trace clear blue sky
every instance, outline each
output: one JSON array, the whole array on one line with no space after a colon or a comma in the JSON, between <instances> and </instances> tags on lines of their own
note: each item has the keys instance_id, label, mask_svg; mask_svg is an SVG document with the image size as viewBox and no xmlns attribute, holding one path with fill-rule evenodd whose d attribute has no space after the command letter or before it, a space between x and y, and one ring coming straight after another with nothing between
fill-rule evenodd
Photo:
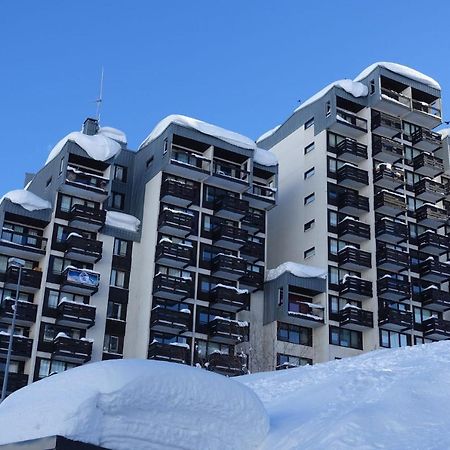
<instances>
[{"instance_id":1,"label":"clear blue sky","mask_svg":"<svg viewBox=\"0 0 450 450\"><path fill-rule=\"evenodd\" d=\"M3 175L0 179L0 192L22 187L24 173L38 171L56 142L70 131L79 130L84 118L95 113L94 101L98 93L101 65L105 68L104 99L101 124L125 130L131 148L136 148L159 120L170 113L185 114L223 126L255 138L287 117L296 106L299 99L303 100L336 79L353 77L374 61L392 61L411 66L437 79L444 90L444 115L449 121L450 115L445 105L450 96L450 38L448 30L449 1L381 0L366 2L353 0L267 1L263 0L133 1L80 0L72 1L1 1L0 10L0 57L1 159Z\"/></svg>"}]
</instances>

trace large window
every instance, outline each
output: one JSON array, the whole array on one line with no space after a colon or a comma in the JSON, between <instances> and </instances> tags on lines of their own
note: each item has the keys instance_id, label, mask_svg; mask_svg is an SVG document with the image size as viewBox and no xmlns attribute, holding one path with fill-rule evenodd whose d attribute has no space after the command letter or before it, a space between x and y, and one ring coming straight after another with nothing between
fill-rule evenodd
<instances>
[{"instance_id":1,"label":"large window","mask_svg":"<svg viewBox=\"0 0 450 450\"><path fill-rule=\"evenodd\" d=\"M392 348L403 347L411 345L411 337L412 336L392 331L384 330L380 329L380 347Z\"/></svg>"},{"instance_id":2,"label":"large window","mask_svg":"<svg viewBox=\"0 0 450 450\"><path fill-rule=\"evenodd\" d=\"M113 335L105 334L104 340L103 351L113 353L120 353L120 349L119 345L120 341L120 337L115 335Z\"/></svg>"},{"instance_id":3,"label":"large window","mask_svg":"<svg viewBox=\"0 0 450 450\"><path fill-rule=\"evenodd\" d=\"M127 255L128 245L128 241L116 238L115 239L114 243L113 254L116 256L125 256Z\"/></svg>"},{"instance_id":4,"label":"large window","mask_svg":"<svg viewBox=\"0 0 450 450\"><path fill-rule=\"evenodd\" d=\"M351 330L330 326L330 344L339 346L343 347L347 347L357 349L363 349L363 342L362 333L358 331Z\"/></svg>"},{"instance_id":5,"label":"large window","mask_svg":"<svg viewBox=\"0 0 450 450\"><path fill-rule=\"evenodd\" d=\"M112 195L112 207L116 209L123 210L124 208L124 194L115 192L113 192Z\"/></svg>"},{"instance_id":6,"label":"large window","mask_svg":"<svg viewBox=\"0 0 450 450\"><path fill-rule=\"evenodd\" d=\"M38 378L43 378L53 374L59 373L72 368L76 367L77 365L61 361L44 359L41 359L37 361L39 365L38 374Z\"/></svg>"},{"instance_id":7,"label":"large window","mask_svg":"<svg viewBox=\"0 0 450 450\"><path fill-rule=\"evenodd\" d=\"M299 344L307 346L312 346L312 329L290 324L278 322L277 337L278 340L295 344Z\"/></svg>"},{"instance_id":8,"label":"large window","mask_svg":"<svg viewBox=\"0 0 450 450\"><path fill-rule=\"evenodd\" d=\"M111 272L110 282L110 286L113 286L127 289L128 287L127 272L116 269L112 269Z\"/></svg>"},{"instance_id":9,"label":"large window","mask_svg":"<svg viewBox=\"0 0 450 450\"><path fill-rule=\"evenodd\" d=\"M313 193L309 195L304 198L304 204L307 205L313 202L314 202L315 198L315 193Z\"/></svg>"},{"instance_id":10,"label":"large window","mask_svg":"<svg viewBox=\"0 0 450 450\"><path fill-rule=\"evenodd\" d=\"M122 310L123 306L121 303L110 301L108 301L107 314L107 318L119 320L122 320Z\"/></svg>"},{"instance_id":11,"label":"large window","mask_svg":"<svg viewBox=\"0 0 450 450\"><path fill-rule=\"evenodd\" d=\"M301 357L285 354L277 353L277 368L282 368L283 366L288 367L295 367L308 365L312 365L312 360L308 358Z\"/></svg>"}]
</instances>

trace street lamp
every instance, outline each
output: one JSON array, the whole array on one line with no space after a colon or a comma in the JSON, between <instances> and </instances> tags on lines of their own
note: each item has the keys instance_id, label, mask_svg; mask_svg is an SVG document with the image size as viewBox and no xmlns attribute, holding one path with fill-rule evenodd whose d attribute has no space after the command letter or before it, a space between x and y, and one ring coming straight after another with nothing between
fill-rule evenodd
<instances>
[{"instance_id":1,"label":"street lamp","mask_svg":"<svg viewBox=\"0 0 450 450\"><path fill-rule=\"evenodd\" d=\"M17 258L11 258L7 261L9 266L17 267L19 271L16 289L16 294L14 303L13 308L13 315L11 327L11 332L9 338L9 342L8 346L7 357L5 366L2 390L0 401L1 404L6 397L7 388L8 384L9 372L11 358L16 320L21 280L22 270L25 265L25 261L21 259Z\"/></svg>"}]
</instances>

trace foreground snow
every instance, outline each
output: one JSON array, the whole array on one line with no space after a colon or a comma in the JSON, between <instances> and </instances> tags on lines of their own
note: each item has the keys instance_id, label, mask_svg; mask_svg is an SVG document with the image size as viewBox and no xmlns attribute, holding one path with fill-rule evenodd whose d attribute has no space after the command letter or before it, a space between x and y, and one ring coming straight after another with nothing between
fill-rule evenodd
<instances>
[{"instance_id":1,"label":"foreground snow","mask_svg":"<svg viewBox=\"0 0 450 450\"><path fill-rule=\"evenodd\" d=\"M286 370L281 372L258 374L241 377L240 381L255 391L264 403L271 419L271 430L261 449L268 450L287 449L391 449L439 449L450 448L450 417L447 410L450 399L450 341L393 350L381 350L360 356L318 365Z\"/></svg>"},{"instance_id":2,"label":"foreground snow","mask_svg":"<svg viewBox=\"0 0 450 450\"><path fill-rule=\"evenodd\" d=\"M255 449L264 438L269 428L268 417L259 399L251 390L234 380L199 369L172 363L141 360L116 360L89 364L42 380L12 394L0 407L0 444L58 434L70 438L116 450L197 449Z\"/></svg>"}]
</instances>

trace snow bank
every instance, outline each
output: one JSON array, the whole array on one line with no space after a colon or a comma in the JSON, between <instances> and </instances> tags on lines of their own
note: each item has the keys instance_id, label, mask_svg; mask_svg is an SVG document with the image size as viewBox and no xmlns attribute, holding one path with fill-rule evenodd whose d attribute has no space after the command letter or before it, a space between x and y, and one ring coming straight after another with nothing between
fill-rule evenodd
<instances>
[{"instance_id":1,"label":"snow bank","mask_svg":"<svg viewBox=\"0 0 450 450\"><path fill-rule=\"evenodd\" d=\"M47 164L57 156L68 141L73 141L78 145L93 159L101 161L106 161L115 156L121 151L121 145L113 139L109 137L112 133L111 131L107 132L109 135L104 133L97 134L92 136L84 134L81 132L72 132L59 141L51 151L45 164ZM107 130L113 130L114 129L107 128Z\"/></svg>"},{"instance_id":2,"label":"snow bank","mask_svg":"<svg viewBox=\"0 0 450 450\"><path fill-rule=\"evenodd\" d=\"M124 213L113 211L107 211L106 214L105 224L109 226L135 232L139 231L140 224L140 220L134 216Z\"/></svg>"},{"instance_id":3,"label":"snow bank","mask_svg":"<svg viewBox=\"0 0 450 450\"><path fill-rule=\"evenodd\" d=\"M51 209L52 207L51 203L43 199L31 192L24 189L20 189L11 191L6 194L0 199L0 203L5 199L9 199L12 203L17 204L21 206L25 209L29 211Z\"/></svg>"},{"instance_id":4,"label":"snow bank","mask_svg":"<svg viewBox=\"0 0 450 450\"><path fill-rule=\"evenodd\" d=\"M275 133L281 126L281 124L269 130L264 133L258 138L257 137L256 143L258 143L266 139Z\"/></svg>"},{"instance_id":5,"label":"snow bank","mask_svg":"<svg viewBox=\"0 0 450 450\"><path fill-rule=\"evenodd\" d=\"M305 278L326 278L327 274L326 270L312 266L304 265L292 262L285 262L280 265L274 269L268 270L266 274L266 281L270 281L275 279L282 275L283 273L288 272L298 277Z\"/></svg>"},{"instance_id":6,"label":"snow bank","mask_svg":"<svg viewBox=\"0 0 450 450\"><path fill-rule=\"evenodd\" d=\"M269 426L268 417L261 402L251 390L237 381L199 369L172 363L142 360L115 360L88 364L44 379L14 393L0 407L0 444L58 434L69 438L115 450L198 449L255 449L266 436Z\"/></svg>"},{"instance_id":7,"label":"snow bank","mask_svg":"<svg viewBox=\"0 0 450 450\"><path fill-rule=\"evenodd\" d=\"M275 166L278 164L278 160L275 154L271 153L270 151L261 149L259 148L255 148L254 157L254 162L264 166Z\"/></svg>"},{"instance_id":8,"label":"snow bank","mask_svg":"<svg viewBox=\"0 0 450 450\"><path fill-rule=\"evenodd\" d=\"M126 134L122 131L115 128L109 127L100 127L98 133L125 145L127 144L127 139Z\"/></svg>"},{"instance_id":9,"label":"snow bank","mask_svg":"<svg viewBox=\"0 0 450 450\"><path fill-rule=\"evenodd\" d=\"M441 449L450 448L450 417L448 413L448 405L450 401L450 341L445 341L426 345L371 352L364 355L312 366L307 366L277 372L249 375L237 379L256 392L268 410L271 422L271 430L260 450L297 449L319 450L328 449L338 450L349 449Z\"/></svg>"},{"instance_id":10,"label":"snow bank","mask_svg":"<svg viewBox=\"0 0 450 450\"><path fill-rule=\"evenodd\" d=\"M441 88L438 82L430 77L416 70L403 65L397 63L387 62L377 62L364 69L353 81L360 81L365 78L374 70L378 67L382 67L390 71L424 84L431 87L436 89L441 90Z\"/></svg>"}]
</instances>

